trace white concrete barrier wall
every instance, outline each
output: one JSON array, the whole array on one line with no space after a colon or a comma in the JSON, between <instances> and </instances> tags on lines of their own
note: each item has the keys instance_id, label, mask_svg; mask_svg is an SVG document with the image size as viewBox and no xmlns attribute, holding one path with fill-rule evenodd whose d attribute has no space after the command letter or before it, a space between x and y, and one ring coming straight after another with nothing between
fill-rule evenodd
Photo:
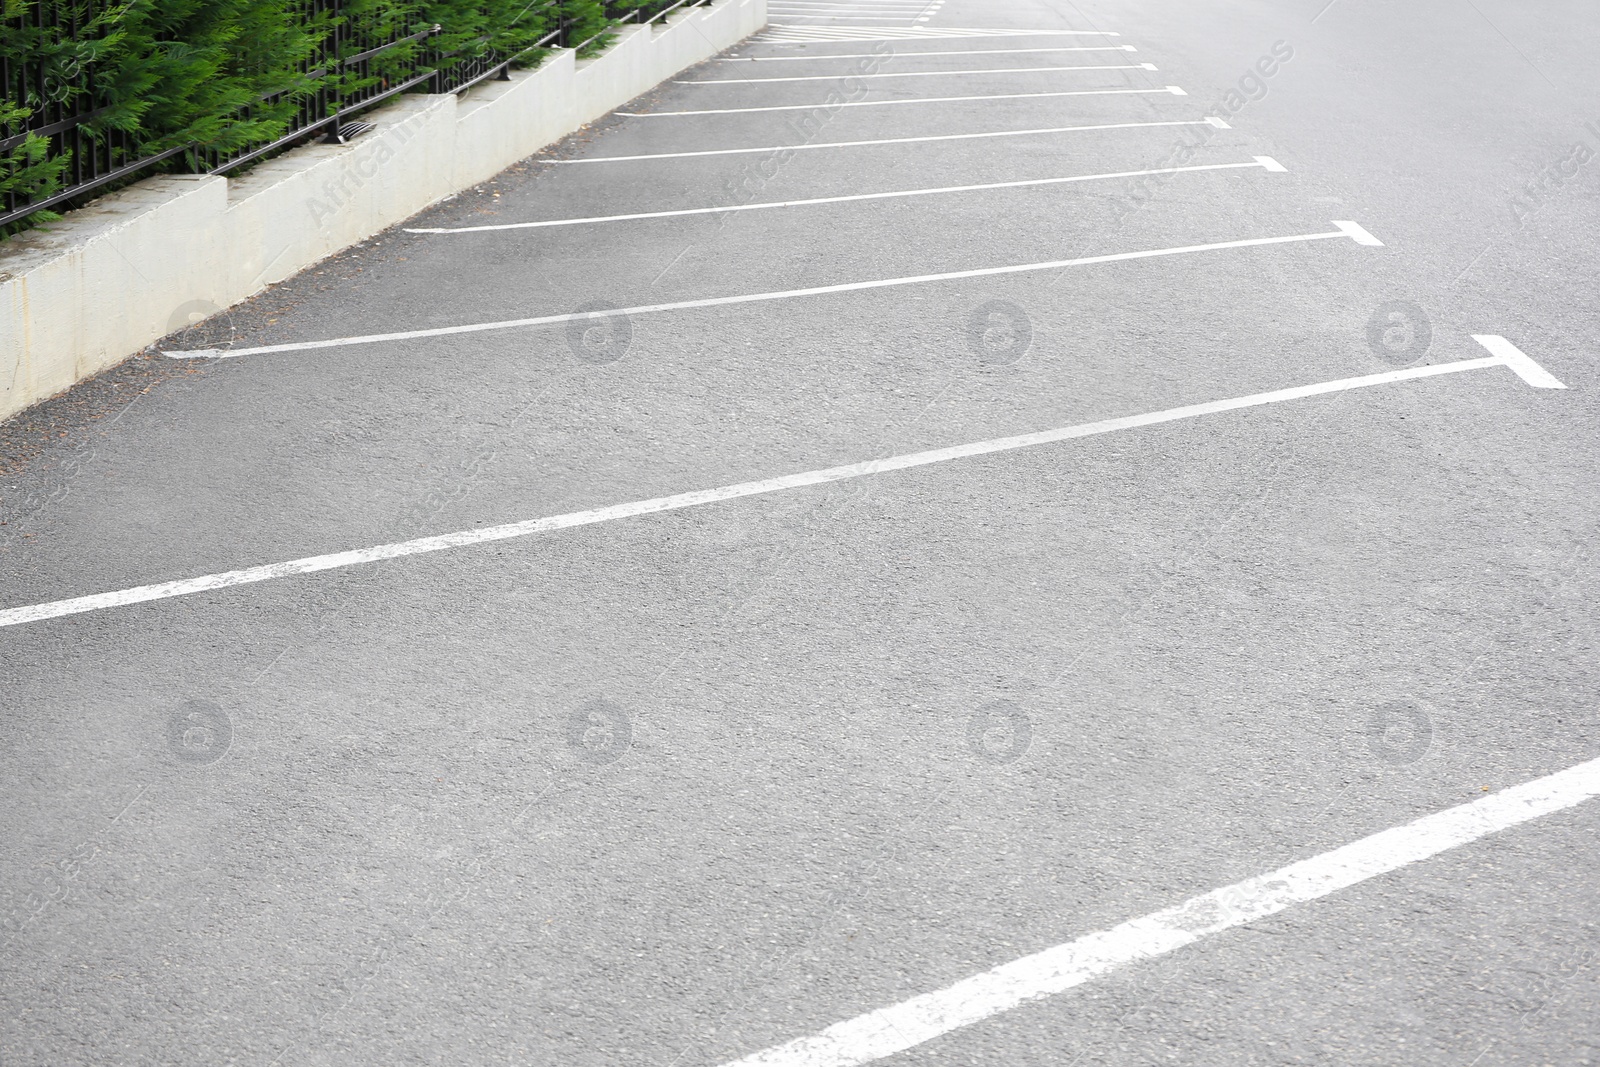
<instances>
[{"instance_id":1,"label":"white concrete barrier wall","mask_svg":"<svg viewBox=\"0 0 1600 1067\"><path fill-rule=\"evenodd\" d=\"M163 176L149 179L70 214L63 221L0 243L0 420L140 351L166 334L240 301L506 168L765 26L767 0L720 0L673 15L665 27L627 27L604 55L577 63L570 51L552 55L536 70L481 84L462 96L412 95L362 117L378 127L346 146L307 145L270 161L233 180L217 176Z\"/></svg>"}]
</instances>

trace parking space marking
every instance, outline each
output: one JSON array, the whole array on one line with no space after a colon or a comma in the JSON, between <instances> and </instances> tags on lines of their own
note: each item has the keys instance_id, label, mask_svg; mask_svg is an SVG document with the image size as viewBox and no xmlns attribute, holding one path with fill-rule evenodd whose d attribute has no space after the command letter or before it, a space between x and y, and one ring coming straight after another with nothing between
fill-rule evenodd
<instances>
[{"instance_id":1,"label":"parking space marking","mask_svg":"<svg viewBox=\"0 0 1600 1067\"><path fill-rule=\"evenodd\" d=\"M1474 334L1473 339L1499 358L1526 382L1534 387L1554 389L1566 389L1567 387L1503 336Z\"/></svg>"},{"instance_id":2,"label":"parking space marking","mask_svg":"<svg viewBox=\"0 0 1600 1067\"><path fill-rule=\"evenodd\" d=\"M528 536L558 530L870 476L983 455L1011 451L1282 402L1417 379L1510 365L1500 354L1449 363L1415 367L1220 400L1009 437L1000 438L616 505L609 507L463 531L67 599L0 610L0 628L330 570ZM1526 382L1523 372L1511 367Z\"/></svg>"},{"instance_id":3,"label":"parking space marking","mask_svg":"<svg viewBox=\"0 0 1600 1067\"><path fill-rule=\"evenodd\" d=\"M858 194L786 201L745 204L592 217L458 227L406 228L404 232L426 234L472 233L544 228L745 211L765 210L885 199L1023 188L1164 174L1254 168L1281 173L1286 170L1269 157L1257 156L1250 162L1241 162L1173 167L957 186Z\"/></svg>"},{"instance_id":4,"label":"parking space marking","mask_svg":"<svg viewBox=\"0 0 1600 1067\"><path fill-rule=\"evenodd\" d=\"M1085 36L1121 37L1119 31L1083 30L1024 30L929 27L862 27L774 26L751 40L754 44L809 44L821 41L904 40L936 40L1011 37Z\"/></svg>"},{"instance_id":5,"label":"parking space marking","mask_svg":"<svg viewBox=\"0 0 1600 1067\"><path fill-rule=\"evenodd\" d=\"M1159 957L1230 929L1243 926L1425 860L1505 830L1577 806L1600 795L1600 758L1424 817L1280 869L1205 893L1173 906L979 973L948 987L833 1025L818 1033L741 1058L724 1067L852 1067L885 1058L1030 1002L1063 992L1132 964Z\"/></svg>"},{"instance_id":6,"label":"parking space marking","mask_svg":"<svg viewBox=\"0 0 1600 1067\"><path fill-rule=\"evenodd\" d=\"M1156 71L1158 67L1149 63L1114 65L1063 65L1023 68L969 69L958 70L908 71L850 74L847 78L865 80L872 79L1029 73L1116 70L1139 70ZM687 85L744 85L768 83L812 81L837 81L846 76L835 74L821 75L720 79L675 80L672 84Z\"/></svg>"},{"instance_id":7,"label":"parking space marking","mask_svg":"<svg viewBox=\"0 0 1600 1067\"><path fill-rule=\"evenodd\" d=\"M241 348L163 351L163 355L175 359L215 359L320 349L542 326L616 315L631 317L648 314L801 298L1033 272L1243 248L1348 238L1360 244L1381 246L1381 242L1354 222L1333 222L1337 229L1330 232L1247 239L1097 255L1078 258L818 286L796 289L698 299L614 309L606 312L572 312L507 320L312 341L292 342Z\"/></svg>"},{"instance_id":8,"label":"parking space marking","mask_svg":"<svg viewBox=\"0 0 1600 1067\"><path fill-rule=\"evenodd\" d=\"M990 131L962 134L935 135L839 142L814 142L786 145L617 156L605 156L548 160L552 163L574 165L640 161L648 160L843 148L980 139L1108 130L1208 125L1224 129L1230 128L1223 119L1208 115L1204 119L1113 123L1018 130Z\"/></svg>"},{"instance_id":9,"label":"parking space marking","mask_svg":"<svg viewBox=\"0 0 1600 1067\"><path fill-rule=\"evenodd\" d=\"M685 111L667 111L638 113L618 111L617 115L640 118L697 116L802 110L806 111L825 110L846 107L873 107L960 102L1109 95L1133 95L1150 94L1184 96L1188 95L1182 88L1170 85L1158 88L1070 90L1064 91L983 95L937 98L921 98L871 101L842 101L740 108L705 109Z\"/></svg>"},{"instance_id":10,"label":"parking space marking","mask_svg":"<svg viewBox=\"0 0 1600 1067\"><path fill-rule=\"evenodd\" d=\"M921 8L909 5L900 8L886 7L860 8L862 14L846 15L833 13L848 10L835 6L821 7L823 6L783 5L769 5L769 14L791 15L812 18L846 18L854 20L870 21L875 18L879 19L917 21L920 15Z\"/></svg>"},{"instance_id":11,"label":"parking space marking","mask_svg":"<svg viewBox=\"0 0 1600 1067\"><path fill-rule=\"evenodd\" d=\"M836 14L843 15L853 14L870 16L881 15L894 19L903 18L914 19L926 12L928 5L913 3L896 3L891 0L883 0L873 3L850 5L809 2L805 0L769 0L769 12L782 11L809 17L825 17Z\"/></svg>"},{"instance_id":12,"label":"parking space marking","mask_svg":"<svg viewBox=\"0 0 1600 1067\"><path fill-rule=\"evenodd\" d=\"M786 14L790 17L807 18L823 18L833 21L876 21L900 19L910 22L924 21L914 16L902 16L881 14L858 16L834 15L824 15L813 13L789 12L777 12L781 14ZM775 23L771 25L785 26L808 25L793 23Z\"/></svg>"},{"instance_id":13,"label":"parking space marking","mask_svg":"<svg viewBox=\"0 0 1600 1067\"><path fill-rule=\"evenodd\" d=\"M812 9L827 11L886 11L919 15L928 10L929 5L918 0L874 0L870 3L854 4L826 3L819 0L772 0L768 8L780 7Z\"/></svg>"},{"instance_id":14,"label":"parking space marking","mask_svg":"<svg viewBox=\"0 0 1600 1067\"><path fill-rule=\"evenodd\" d=\"M1132 45L1097 45L1093 46L1063 46L1047 48L935 50L910 52L902 51L891 53L841 53L800 56L737 56L713 57L714 62L744 63L785 62L812 62L828 59L851 58L883 58L891 54L897 59L930 56L955 55L991 55L1110 51L1136 52L1137 48Z\"/></svg>"},{"instance_id":15,"label":"parking space marking","mask_svg":"<svg viewBox=\"0 0 1600 1067\"><path fill-rule=\"evenodd\" d=\"M741 108L706 109L683 111L667 111L638 113L618 111L617 115L640 118L697 116L803 110L807 111L824 110L829 111L843 107L873 107L960 102L1109 95L1133 95L1150 94L1184 96L1188 95L1181 87L1169 85L1159 88L1138 88L1075 90L1027 93L997 94L936 98L921 98L868 101L842 101Z\"/></svg>"}]
</instances>

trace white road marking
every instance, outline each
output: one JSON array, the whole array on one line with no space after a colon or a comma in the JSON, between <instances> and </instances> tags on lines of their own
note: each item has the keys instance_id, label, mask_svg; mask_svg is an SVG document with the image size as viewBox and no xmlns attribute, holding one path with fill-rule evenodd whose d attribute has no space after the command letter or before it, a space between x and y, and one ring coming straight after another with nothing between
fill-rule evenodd
<instances>
[{"instance_id":1,"label":"white road marking","mask_svg":"<svg viewBox=\"0 0 1600 1067\"><path fill-rule=\"evenodd\" d=\"M854 5L811 3L800 0L773 0L769 5L769 12L781 9L798 14L811 16L818 15L824 16L837 13L860 13L884 15L891 18L914 18L926 11L926 5L888 3L882 2L870 4Z\"/></svg>"},{"instance_id":2,"label":"white road marking","mask_svg":"<svg viewBox=\"0 0 1600 1067\"><path fill-rule=\"evenodd\" d=\"M1206 124L1222 128L1229 128L1221 118L1209 116L1201 120L1177 120L1119 123L943 135L937 135L825 143L816 142L788 145L619 156L606 156L551 160L547 162L572 165L740 154L747 154L915 143L922 143L1120 129L1171 127Z\"/></svg>"},{"instance_id":3,"label":"white road marking","mask_svg":"<svg viewBox=\"0 0 1600 1067\"><path fill-rule=\"evenodd\" d=\"M1028 68L1013 68L883 72L843 76L839 74L752 78L677 80L673 84L688 85L744 85L766 83L811 81L838 81L843 77L866 80L870 79L972 75L1119 70L1158 70L1152 63L1141 64L1048 66Z\"/></svg>"},{"instance_id":4,"label":"white road marking","mask_svg":"<svg viewBox=\"0 0 1600 1067\"><path fill-rule=\"evenodd\" d=\"M1032 54L1071 52L1117 51L1135 52L1137 47L1130 45L1102 45L1098 46L1062 46L1046 48L938 50L908 52L900 51L892 53L894 59L918 58L926 56ZM889 58L887 53L831 53L826 54L799 56L746 56L714 57L713 61L734 63L815 62L820 60L840 58Z\"/></svg>"},{"instance_id":5,"label":"white road marking","mask_svg":"<svg viewBox=\"0 0 1600 1067\"><path fill-rule=\"evenodd\" d=\"M1472 335L1473 339L1499 358L1528 384L1537 388L1556 389L1566 389L1565 385L1504 337L1497 335Z\"/></svg>"},{"instance_id":6,"label":"white road marking","mask_svg":"<svg viewBox=\"0 0 1600 1067\"><path fill-rule=\"evenodd\" d=\"M857 194L779 202L769 202L593 217L447 228L406 228L404 232L428 234L470 233L543 228L600 223L784 208L896 198L1021 188L1172 173L1258 168L1268 171L1283 172L1283 168L1268 157L1258 156L1251 162L1185 166L958 186Z\"/></svg>"},{"instance_id":7,"label":"white road marking","mask_svg":"<svg viewBox=\"0 0 1600 1067\"><path fill-rule=\"evenodd\" d=\"M1361 244L1378 242L1352 223L1333 223L1340 229L1322 233L1247 239L1168 248L1106 254L1062 260L829 285L790 290L698 299L617 309L606 314L628 316L725 306L1014 274L1239 248L1315 241L1349 237ZM594 317L594 312L573 312L525 318L387 333L229 349L179 350L162 352L169 358L233 358L261 354L320 349L549 325ZM1368 240L1355 236L1348 227L1358 229Z\"/></svg>"},{"instance_id":8,"label":"white road marking","mask_svg":"<svg viewBox=\"0 0 1600 1067\"><path fill-rule=\"evenodd\" d=\"M1122 35L1118 31L1023 30L956 28L923 26L915 27L852 27L788 26L774 27L751 40L755 43L806 44L821 41L964 39L979 38L1069 36L1095 36L1114 37Z\"/></svg>"},{"instance_id":9,"label":"white road marking","mask_svg":"<svg viewBox=\"0 0 1600 1067\"><path fill-rule=\"evenodd\" d=\"M1442 364L1417 367L1307 385L1043 431L896 456L503 525L475 529L72 598L0 610L0 628L304 574L494 542L607 521L683 509L711 503L836 482L978 456L1026 448L1343 391L1506 365L1505 360L1496 355Z\"/></svg>"},{"instance_id":10,"label":"white road marking","mask_svg":"<svg viewBox=\"0 0 1600 1067\"><path fill-rule=\"evenodd\" d=\"M790 17L805 18L824 18L834 21L876 21L899 18L909 22L924 21L911 16L890 16L881 14L861 16L821 15L811 13L791 12L787 13ZM789 27L807 25L813 25L802 23L774 23L770 25Z\"/></svg>"},{"instance_id":11,"label":"white road marking","mask_svg":"<svg viewBox=\"0 0 1600 1067\"><path fill-rule=\"evenodd\" d=\"M816 9L835 11L889 11L902 12L918 15L926 11L929 5L919 2L902 2L902 0L877 0L873 3L860 5L816 2L812 0L772 0L770 7L786 7Z\"/></svg>"},{"instance_id":12,"label":"white road marking","mask_svg":"<svg viewBox=\"0 0 1600 1067\"><path fill-rule=\"evenodd\" d=\"M1218 933L1254 922L1550 814L1560 812L1600 796L1600 758L1389 829L1303 861L1195 897L1173 906L979 973L945 988L831 1026L820 1032L740 1059L724 1067L854 1067L895 1054L1040 998L1049 997L1129 965L1161 956Z\"/></svg>"},{"instance_id":13,"label":"white road marking","mask_svg":"<svg viewBox=\"0 0 1600 1067\"><path fill-rule=\"evenodd\" d=\"M1341 232L1350 237L1358 244L1366 246L1382 247L1383 243L1357 223L1352 221L1336 221L1332 222Z\"/></svg>"},{"instance_id":14,"label":"white road marking","mask_svg":"<svg viewBox=\"0 0 1600 1067\"><path fill-rule=\"evenodd\" d=\"M798 15L805 17L829 17L835 12L847 10L836 6L787 4L779 5L774 4L769 6L769 13ZM859 9L864 15L842 17L859 18L864 21L869 21L875 16L890 19L901 19L914 20L920 11L912 5L901 7L878 6Z\"/></svg>"},{"instance_id":15,"label":"white road marking","mask_svg":"<svg viewBox=\"0 0 1600 1067\"><path fill-rule=\"evenodd\" d=\"M828 111L843 107L872 107L978 101L1106 95L1167 94L1181 96L1189 95L1178 86L1166 86L1161 88L1076 90L1032 93L997 94L936 98L921 98L871 101L844 101L742 108L704 109L699 110L635 113L616 111L617 115L642 118L695 116L785 111Z\"/></svg>"}]
</instances>

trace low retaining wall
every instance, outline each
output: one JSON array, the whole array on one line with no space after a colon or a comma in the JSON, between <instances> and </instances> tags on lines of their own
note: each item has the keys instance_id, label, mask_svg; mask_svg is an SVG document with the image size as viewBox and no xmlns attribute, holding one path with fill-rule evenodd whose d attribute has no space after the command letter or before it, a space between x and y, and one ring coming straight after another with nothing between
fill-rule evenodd
<instances>
[{"instance_id":1,"label":"low retaining wall","mask_svg":"<svg viewBox=\"0 0 1600 1067\"><path fill-rule=\"evenodd\" d=\"M414 95L361 117L378 127L347 146L303 146L232 180L218 176L160 176L103 198L43 230L26 232L0 244L0 420L140 351L163 336L237 302L492 176L766 25L766 0L722 0L676 15L666 27L628 27L602 56L577 63L569 50L551 55L537 71L513 72L511 80L483 83L463 95Z\"/></svg>"}]
</instances>

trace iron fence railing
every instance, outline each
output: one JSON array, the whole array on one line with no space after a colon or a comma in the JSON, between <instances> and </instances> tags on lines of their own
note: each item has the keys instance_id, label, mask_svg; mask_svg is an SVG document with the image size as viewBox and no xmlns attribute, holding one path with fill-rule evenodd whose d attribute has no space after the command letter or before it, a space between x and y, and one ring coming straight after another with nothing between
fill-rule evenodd
<instances>
[{"instance_id":1,"label":"iron fence railing","mask_svg":"<svg viewBox=\"0 0 1600 1067\"><path fill-rule=\"evenodd\" d=\"M48 192L0 185L0 230L39 211L64 207L158 169L193 173L228 173L312 138L341 143L372 127L351 117L403 92L458 93L491 78L507 79L513 66L536 63L551 48L588 49L623 23L654 23L682 8L706 4L712 0L608 0L603 5L605 29L578 42L571 39L581 22L568 16L562 0L532 0L525 12L529 24L547 32L522 48L505 53L490 47L486 36L442 53L436 43L450 28L441 25L397 26L380 35L344 16L351 0L303 0L298 9L306 23L327 27L315 55L305 62L291 88L262 97L233 116L249 120L253 111L289 106L293 111L282 133L269 141L224 150L198 142L156 149L138 133L97 123L110 109L108 87L98 84L95 63L13 62L0 50L0 105L8 101L27 106L29 114L19 120L0 106L0 178L4 178L8 159L34 137L46 138L45 159L65 162L63 171ZM44 30L72 41L116 0L34 0L0 18L0 33Z\"/></svg>"}]
</instances>

